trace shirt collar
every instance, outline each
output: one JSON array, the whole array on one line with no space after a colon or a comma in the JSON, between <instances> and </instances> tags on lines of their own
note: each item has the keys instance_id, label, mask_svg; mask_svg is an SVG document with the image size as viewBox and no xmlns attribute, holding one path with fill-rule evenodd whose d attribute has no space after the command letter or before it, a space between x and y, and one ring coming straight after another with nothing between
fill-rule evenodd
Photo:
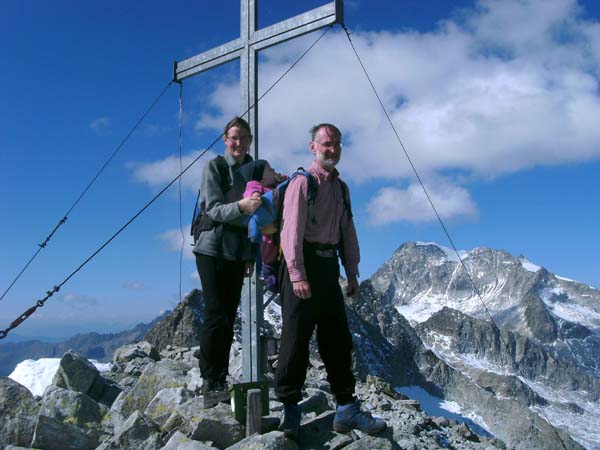
<instances>
[{"instance_id":1,"label":"shirt collar","mask_svg":"<svg viewBox=\"0 0 600 450\"><path fill-rule=\"evenodd\" d=\"M323 181L329 181L330 179L334 179L338 177L340 172L335 168L330 172L325 169L314 159L310 167L310 171L318 178Z\"/></svg>"},{"instance_id":2,"label":"shirt collar","mask_svg":"<svg viewBox=\"0 0 600 450\"><path fill-rule=\"evenodd\" d=\"M224 152L224 157L229 166L236 167L237 167L253 160L252 156L251 156L247 153L245 156L244 160L241 164L237 162L237 161L226 148Z\"/></svg>"}]
</instances>

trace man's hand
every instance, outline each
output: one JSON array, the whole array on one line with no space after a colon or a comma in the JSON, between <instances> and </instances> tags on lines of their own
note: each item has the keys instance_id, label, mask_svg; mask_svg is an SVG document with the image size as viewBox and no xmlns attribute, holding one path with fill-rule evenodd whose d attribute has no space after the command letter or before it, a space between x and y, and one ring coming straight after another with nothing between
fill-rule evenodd
<instances>
[{"instance_id":1,"label":"man's hand","mask_svg":"<svg viewBox=\"0 0 600 450\"><path fill-rule=\"evenodd\" d=\"M354 275L354 277L349 277L346 288L345 290L348 297L352 297L356 296L359 290L359 284L357 279Z\"/></svg>"},{"instance_id":2,"label":"man's hand","mask_svg":"<svg viewBox=\"0 0 600 450\"><path fill-rule=\"evenodd\" d=\"M258 196L251 196L238 201L238 206L241 212L247 214L251 214L255 212L260 206L262 202L262 198Z\"/></svg>"},{"instance_id":3,"label":"man's hand","mask_svg":"<svg viewBox=\"0 0 600 450\"><path fill-rule=\"evenodd\" d=\"M307 299L311 297L311 293L310 284L307 280L303 280L299 281L293 282L293 291L296 296L302 299Z\"/></svg>"},{"instance_id":4,"label":"man's hand","mask_svg":"<svg viewBox=\"0 0 600 450\"><path fill-rule=\"evenodd\" d=\"M247 261L245 264L244 273L244 277L251 277L253 273L254 269L254 262L252 261Z\"/></svg>"}]
</instances>

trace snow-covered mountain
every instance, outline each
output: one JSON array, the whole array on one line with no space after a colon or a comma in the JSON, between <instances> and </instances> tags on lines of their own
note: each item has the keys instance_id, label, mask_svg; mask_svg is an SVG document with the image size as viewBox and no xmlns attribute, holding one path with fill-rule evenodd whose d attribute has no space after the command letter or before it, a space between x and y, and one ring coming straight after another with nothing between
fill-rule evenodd
<instances>
[{"instance_id":1,"label":"snow-covered mountain","mask_svg":"<svg viewBox=\"0 0 600 450\"><path fill-rule=\"evenodd\" d=\"M514 398L558 427L569 431L573 437L590 449L600 449L600 433L597 426L600 420L600 292L587 285L555 275L522 257L514 257L506 252L487 248L478 248L457 253L433 243L405 243L393 255L369 280L371 296L388 308L399 312L413 325L420 339L438 357L476 384L500 397Z\"/></svg>"}]
</instances>

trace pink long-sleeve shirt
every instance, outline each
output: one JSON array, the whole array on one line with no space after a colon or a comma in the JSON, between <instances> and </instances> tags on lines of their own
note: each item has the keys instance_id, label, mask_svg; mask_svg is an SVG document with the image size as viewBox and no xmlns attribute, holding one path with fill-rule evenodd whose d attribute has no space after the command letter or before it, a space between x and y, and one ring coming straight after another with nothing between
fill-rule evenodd
<instances>
[{"instance_id":1,"label":"pink long-sleeve shirt","mask_svg":"<svg viewBox=\"0 0 600 450\"><path fill-rule=\"evenodd\" d=\"M296 176L287 188L284 201L283 224L281 235L281 245L290 276L291 282L307 280L304 263L303 246L304 241L315 243L330 244L335 244L342 240L344 245L344 260L342 261L347 278L358 276L358 266L360 257L358 241L354 223L344 204L343 191L337 169L329 173L314 160L309 171L317 181L318 189L314 205L316 223L312 223L312 218L308 217L308 178L301 176Z\"/></svg>"}]
</instances>

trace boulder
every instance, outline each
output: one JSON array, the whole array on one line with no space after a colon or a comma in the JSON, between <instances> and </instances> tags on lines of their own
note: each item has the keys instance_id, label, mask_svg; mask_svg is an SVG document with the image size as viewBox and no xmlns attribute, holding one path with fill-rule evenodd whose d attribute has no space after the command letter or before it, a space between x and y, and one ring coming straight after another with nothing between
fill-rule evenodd
<instances>
[{"instance_id":1,"label":"boulder","mask_svg":"<svg viewBox=\"0 0 600 450\"><path fill-rule=\"evenodd\" d=\"M302 444L303 448L341 448L346 446L353 441L352 433L347 435L343 434L339 434L333 431L333 420L335 415L334 411L330 410L314 418L309 418L303 417L299 435L299 439Z\"/></svg>"},{"instance_id":2,"label":"boulder","mask_svg":"<svg viewBox=\"0 0 600 450\"><path fill-rule=\"evenodd\" d=\"M203 409L203 400L200 398L195 398L187 402L177 408L177 413L184 419L179 430L195 440L213 442L218 448L225 448L230 446L239 441L245 437L245 431L243 426L236 421L229 405L221 403L210 409Z\"/></svg>"},{"instance_id":3,"label":"boulder","mask_svg":"<svg viewBox=\"0 0 600 450\"><path fill-rule=\"evenodd\" d=\"M344 448L347 450L393 450L394 446L390 440L383 438L372 436L367 435L352 443Z\"/></svg>"},{"instance_id":4,"label":"boulder","mask_svg":"<svg viewBox=\"0 0 600 450\"><path fill-rule=\"evenodd\" d=\"M117 431L113 439L120 449L157 449L161 447L159 433L159 429L153 421L139 411L135 411L122 425Z\"/></svg>"},{"instance_id":5,"label":"boulder","mask_svg":"<svg viewBox=\"0 0 600 450\"><path fill-rule=\"evenodd\" d=\"M227 448L226 450L296 450L300 448L297 443L291 439L285 437L284 432L273 431L262 435L256 434L250 436Z\"/></svg>"},{"instance_id":6,"label":"boulder","mask_svg":"<svg viewBox=\"0 0 600 450\"><path fill-rule=\"evenodd\" d=\"M88 360L73 350L68 350L63 356L60 361L59 367L53 379L52 384L58 387L87 394L92 391L100 374L96 367Z\"/></svg>"},{"instance_id":7,"label":"boulder","mask_svg":"<svg viewBox=\"0 0 600 450\"><path fill-rule=\"evenodd\" d=\"M62 357L57 371L53 379L52 384L57 387L83 393L87 395L91 398L108 406L112 404L121 391L117 384L102 377L97 369L90 361L73 350L69 350Z\"/></svg>"},{"instance_id":8,"label":"boulder","mask_svg":"<svg viewBox=\"0 0 600 450\"><path fill-rule=\"evenodd\" d=\"M0 448L9 444L28 447L30 445L34 432L37 414L40 407L29 390L20 384L10 378L2 377L0 380Z\"/></svg>"},{"instance_id":9,"label":"boulder","mask_svg":"<svg viewBox=\"0 0 600 450\"><path fill-rule=\"evenodd\" d=\"M39 412L39 416L45 416L54 419L58 422L71 425L78 428L82 432L88 436L92 442L98 442L101 430L102 415L109 410L105 406L101 406L85 394L56 387L51 385L46 389Z\"/></svg>"},{"instance_id":10,"label":"boulder","mask_svg":"<svg viewBox=\"0 0 600 450\"><path fill-rule=\"evenodd\" d=\"M159 450L210 450L215 448L203 443L189 438L182 433L178 431L173 434L164 447Z\"/></svg>"},{"instance_id":11,"label":"boulder","mask_svg":"<svg viewBox=\"0 0 600 450\"><path fill-rule=\"evenodd\" d=\"M113 361L119 363L126 363L138 358L150 358L153 360L158 361L160 357L158 350L153 345L146 341L142 341L136 343L125 345L116 350L113 356Z\"/></svg>"},{"instance_id":12,"label":"boulder","mask_svg":"<svg viewBox=\"0 0 600 450\"><path fill-rule=\"evenodd\" d=\"M32 447L47 450L91 450L96 448L98 444L97 440L89 436L77 426L43 415L39 415L36 425L33 440L31 444Z\"/></svg>"},{"instance_id":13,"label":"boulder","mask_svg":"<svg viewBox=\"0 0 600 450\"><path fill-rule=\"evenodd\" d=\"M184 364L178 361L166 360L162 360L157 362L148 364L145 368L135 386L129 391L125 391L121 393L112 406L111 409L117 412L123 416L127 417L137 410L144 411L151 401L160 390L167 388L185 387L187 378L187 374L190 368Z\"/></svg>"},{"instance_id":14,"label":"boulder","mask_svg":"<svg viewBox=\"0 0 600 450\"><path fill-rule=\"evenodd\" d=\"M194 398L194 394L188 390L182 387L176 388L166 388L161 390L156 394L147 407L144 412L149 417L162 427L167 421L171 415L176 409L178 405L180 405L193 398Z\"/></svg>"},{"instance_id":15,"label":"boulder","mask_svg":"<svg viewBox=\"0 0 600 450\"><path fill-rule=\"evenodd\" d=\"M309 397L303 400L299 404L303 413L306 414L313 412L317 415L319 415L326 411L331 409L329 402L326 395L323 391L313 388L309 388L306 390L309 395Z\"/></svg>"}]
</instances>

